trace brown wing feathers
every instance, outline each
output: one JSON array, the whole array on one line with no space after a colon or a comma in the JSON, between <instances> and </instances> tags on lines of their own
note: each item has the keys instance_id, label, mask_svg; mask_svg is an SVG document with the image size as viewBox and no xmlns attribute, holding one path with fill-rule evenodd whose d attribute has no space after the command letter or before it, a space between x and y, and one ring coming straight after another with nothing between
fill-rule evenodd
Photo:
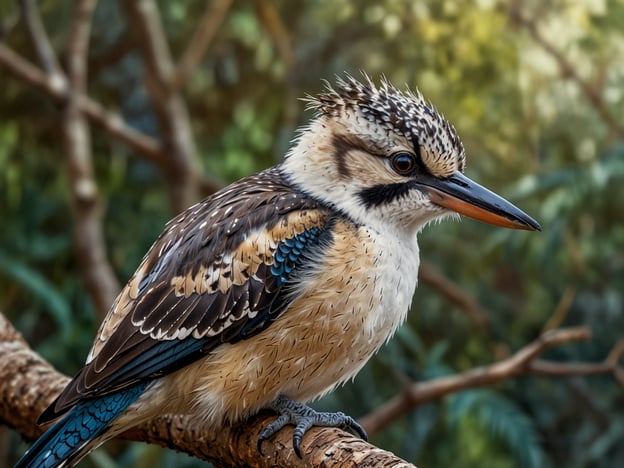
<instances>
[{"instance_id":1,"label":"brown wing feathers","mask_svg":"<svg viewBox=\"0 0 624 468\"><path fill-rule=\"evenodd\" d=\"M192 207L171 221L145 257L134 279L128 284L109 314L125 314L115 319L104 322L91 354L92 358L50 407L40 416L40 423L55 419L82 399L118 391L139 381L172 371L196 359L222 342L243 339L265 328L288 304L283 298L276 302L282 285L271 271L275 251L283 240L292 238L310 229L320 230L330 214L314 201L292 190L282 178L278 169L273 168L250 178L244 179Z\"/></svg>"}]
</instances>

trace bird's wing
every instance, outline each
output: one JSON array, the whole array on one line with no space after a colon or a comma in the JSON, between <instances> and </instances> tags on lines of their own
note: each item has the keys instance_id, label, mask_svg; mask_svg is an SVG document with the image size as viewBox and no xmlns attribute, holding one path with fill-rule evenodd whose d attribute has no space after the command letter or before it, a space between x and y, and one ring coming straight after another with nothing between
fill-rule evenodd
<instances>
[{"instance_id":1,"label":"bird's wing","mask_svg":"<svg viewBox=\"0 0 624 468\"><path fill-rule=\"evenodd\" d=\"M114 392L142 381L172 372L196 360L223 342L234 342L250 337L263 330L288 307L292 294L288 294L288 277L310 258L312 250L319 249L329 241L328 212L314 201L293 190L282 180L276 168L238 182L189 209L170 222L147 254L135 275L120 294L100 329L86 364L39 419L40 424L55 419L81 400Z\"/></svg>"}]
</instances>

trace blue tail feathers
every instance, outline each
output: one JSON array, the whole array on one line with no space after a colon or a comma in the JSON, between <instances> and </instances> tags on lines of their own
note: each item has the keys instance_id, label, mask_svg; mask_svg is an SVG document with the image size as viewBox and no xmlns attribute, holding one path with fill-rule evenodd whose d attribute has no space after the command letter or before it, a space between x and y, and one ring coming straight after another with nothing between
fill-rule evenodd
<instances>
[{"instance_id":1,"label":"blue tail feathers","mask_svg":"<svg viewBox=\"0 0 624 468\"><path fill-rule=\"evenodd\" d=\"M112 394L83 401L76 406L65 416L51 427L39 438L16 464L14 468L36 468L43 467L48 468L57 467L73 459L81 453L91 441L103 433L110 423L115 419L143 393L147 384L142 383L130 388Z\"/></svg>"}]
</instances>

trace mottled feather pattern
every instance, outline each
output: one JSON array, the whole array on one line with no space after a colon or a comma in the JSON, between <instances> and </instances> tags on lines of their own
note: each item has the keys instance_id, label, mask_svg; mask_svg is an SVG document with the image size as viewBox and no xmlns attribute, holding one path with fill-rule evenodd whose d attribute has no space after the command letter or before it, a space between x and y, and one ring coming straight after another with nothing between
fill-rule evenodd
<instances>
[{"instance_id":1,"label":"mottled feather pattern","mask_svg":"<svg viewBox=\"0 0 624 468\"><path fill-rule=\"evenodd\" d=\"M224 342L236 341L267 326L288 304L282 300L277 306L274 302L288 274L274 275L271 269L291 269L302 252L292 251L307 241L317 239L326 222L328 211L317 202L292 189L283 178L279 170L274 168L238 182L192 207L172 220L147 254L137 272L120 295L113 309L102 326L86 365L50 408L41 416L41 421L48 421L58 416L82 398L117 391L144 379L168 373ZM185 346L167 345L165 341L186 341ZM280 243L293 238L298 241L280 249ZM296 257L294 261L282 259L283 252Z\"/></svg>"}]
</instances>

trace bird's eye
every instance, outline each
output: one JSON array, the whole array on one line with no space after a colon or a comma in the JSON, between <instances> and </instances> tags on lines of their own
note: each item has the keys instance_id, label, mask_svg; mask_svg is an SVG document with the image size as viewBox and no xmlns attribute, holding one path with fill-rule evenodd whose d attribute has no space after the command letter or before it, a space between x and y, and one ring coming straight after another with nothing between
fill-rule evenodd
<instances>
[{"instance_id":1,"label":"bird's eye","mask_svg":"<svg viewBox=\"0 0 624 468\"><path fill-rule=\"evenodd\" d=\"M408 152L398 152L391 156L391 163L394 171L401 175L408 175L412 173L416 166L415 156Z\"/></svg>"}]
</instances>

